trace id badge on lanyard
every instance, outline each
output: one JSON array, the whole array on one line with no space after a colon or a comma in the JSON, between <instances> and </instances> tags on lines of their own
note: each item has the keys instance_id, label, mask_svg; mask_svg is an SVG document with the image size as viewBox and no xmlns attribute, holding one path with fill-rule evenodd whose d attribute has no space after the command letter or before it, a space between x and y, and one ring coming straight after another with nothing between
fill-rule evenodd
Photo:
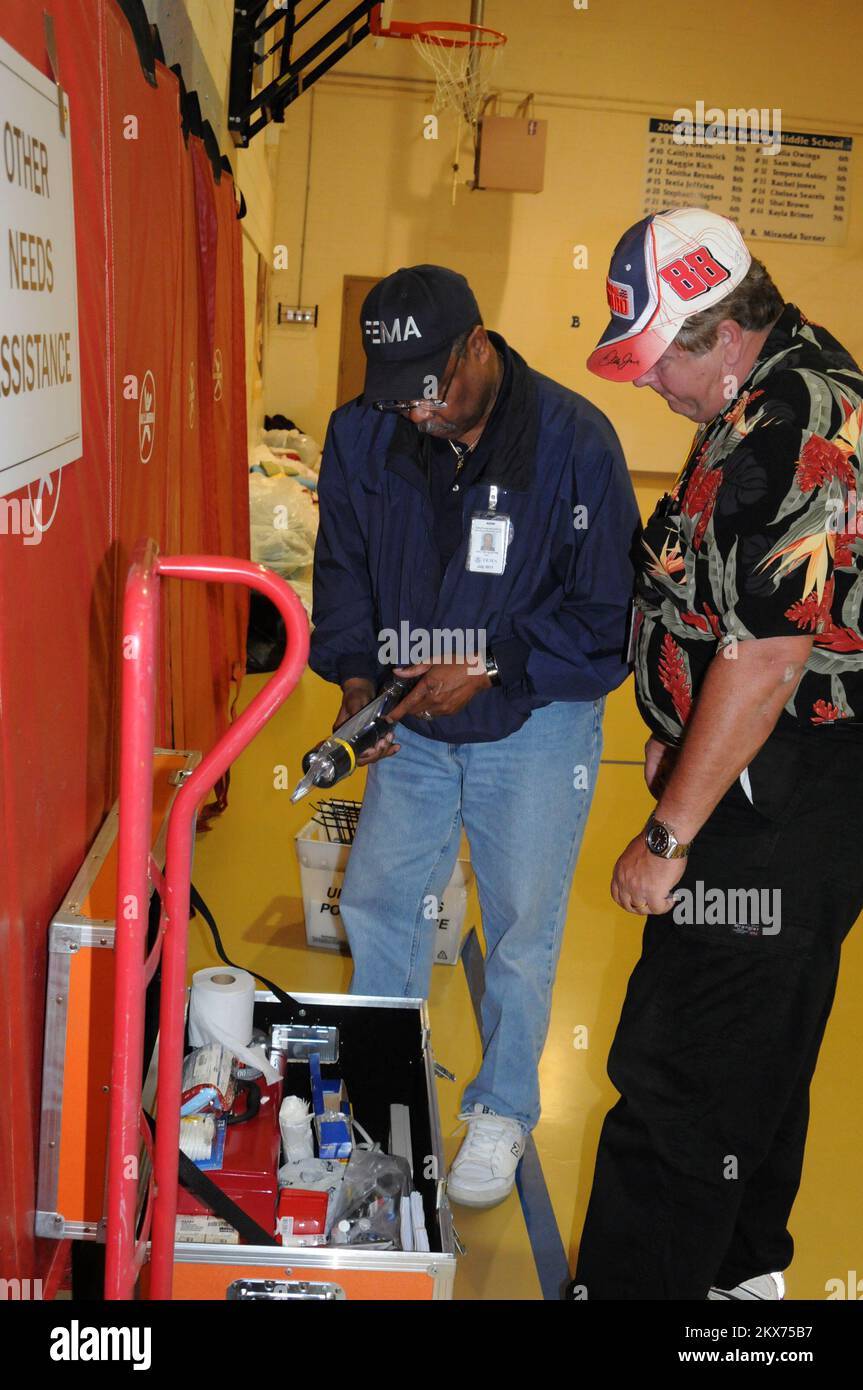
<instances>
[{"instance_id":1,"label":"id badge on lanyard","mask_svg":"<svg viewBox=\"0 0 863 1390\"><path fill-rule=\"evenodd\" d=\"M498 487L493 485L489 489L489 500L488 509L474 511L471 516L471 527L465 568L472 573L504 574L509 546L515 531L509 516L497 512Z\"/></svg>"}]
</instances>

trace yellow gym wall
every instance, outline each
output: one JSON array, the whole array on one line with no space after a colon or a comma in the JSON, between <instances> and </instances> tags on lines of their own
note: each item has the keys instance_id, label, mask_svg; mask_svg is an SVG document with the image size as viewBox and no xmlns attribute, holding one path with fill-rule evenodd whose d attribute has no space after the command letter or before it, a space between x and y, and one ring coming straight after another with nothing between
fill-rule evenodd
<instances>
[{"instance_id":1,"label":"yellow gym wall","mask_svg":"<svg viewBox=\"0 0 863 1390\"><path fill-rule=\"evenodd\" d=\"M686 5L638 0L589 0L582 10L568 0L485 0L485 23L510 35L494 75L506 115L527 92L535 92L535 114L549 121L545 190L539 195L463 190L450 202L456 117L443 114L437 141L423 139L423 117L432 110L430 76L408 41L365 41L288 110L279 148L273 239L288 248L289 269L273 273L264 399L267 412L283 411L321 440L336 396L343 274L380 275L412 263L439 262L463 272L473 286L488 326L499 330L535 367L594 400L613 419L632 469L663 472L677 469L692 430L648 392L603 382L586 371L585 359L608 320L604 286L609 254L622 231L641 216L649 116L671 116L679 106L780 108L783 128L863 135L859 89L848 60L863 44L863 9L858 0L839 0L830 7L829 42L811 0L724 0L692 0ZM852 212L847 243L841 248L800 247L753 240L752 251L766 262L782 291L863 359L863 217L854 193L860 158L856 148L851 169ZM466 20L471 10L467 0L398 0L393 18ZM276 300L296 304L301 262L303 304L319 304L319 326L274 326ZM575 244L588 247L589 268L572 268ZM462 143L462 175L472 173L470 150Z\"/></svg>"}]
</instances>

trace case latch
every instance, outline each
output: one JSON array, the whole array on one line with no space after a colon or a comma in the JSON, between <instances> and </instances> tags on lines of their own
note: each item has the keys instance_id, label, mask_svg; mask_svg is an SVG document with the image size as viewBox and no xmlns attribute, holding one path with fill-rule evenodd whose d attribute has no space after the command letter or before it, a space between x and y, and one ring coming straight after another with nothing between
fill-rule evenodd
<instances>
[{"instance_id":1,"label":"case latch","mask_svg":"<svg viewBox=\"0 0 863 1390\"><path fill-rule=\"evenodd\" d=\"M229 1285L226 1292L226 1301L346 1301L347 1295L340 1285L317 1282L301 1281L280 1281L268 1279L238 1279Z\"/></svg>"}]
</instances>

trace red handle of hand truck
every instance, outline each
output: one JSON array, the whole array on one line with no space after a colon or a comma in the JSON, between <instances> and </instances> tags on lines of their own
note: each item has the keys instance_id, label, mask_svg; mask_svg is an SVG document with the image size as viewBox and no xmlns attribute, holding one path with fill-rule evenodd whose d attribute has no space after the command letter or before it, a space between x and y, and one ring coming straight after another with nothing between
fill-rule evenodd
<instances>
[{"instance_id":1,"label":"red handle of hand truck","mask_svg":"<svg viewBox=\"0 0 863 1390\"><path fill-rule=\"evenodd\" d=\"M135 1239L145 1000L145 958L150 886L148 877L152 807L152 758L154 745L160 579L164 577L244 585L269 597L284 619L287 639L285 655L274 675L201 761L177 793L169 815L162 922L162 969L158 1074L158 1121L155 1145L150 1298L171 1298L175 1233L189 897L194 826L198 806L234 760L273 715L298 683L309 654L309 629L305 611L290 586L263 566L238 559L197 555L160 558L153 540L138 545L127 581L123 613L120 771L115 968L114 1043L108 1149L106 1264L105 1296L109 1299L132 1299L139 1262Z\"/></svg>"}]
</instances>

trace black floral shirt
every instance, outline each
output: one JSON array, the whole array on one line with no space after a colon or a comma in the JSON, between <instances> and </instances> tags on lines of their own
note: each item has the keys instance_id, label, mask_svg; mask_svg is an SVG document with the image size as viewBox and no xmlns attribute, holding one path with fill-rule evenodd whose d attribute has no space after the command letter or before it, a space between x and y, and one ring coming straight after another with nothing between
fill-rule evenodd
<instances>
[{"instance_id":1,"label":"black floral shirt","mask_svg":"<svg viewBox=\"0 0 863 1390\"><path fill-rule=\"evenodd\" d=\"M654 734L666 743L678 743L707 669L716 652L745 639L816 634L803 677L781 715L780 726L806 728L846 721L863 726L863 374L843 346L789 303L772 330L747 381L729 408L699 429L675 489L659 503L643 533L637 583L635 669L638 707Z\"/></svg>"}]
</instances>

